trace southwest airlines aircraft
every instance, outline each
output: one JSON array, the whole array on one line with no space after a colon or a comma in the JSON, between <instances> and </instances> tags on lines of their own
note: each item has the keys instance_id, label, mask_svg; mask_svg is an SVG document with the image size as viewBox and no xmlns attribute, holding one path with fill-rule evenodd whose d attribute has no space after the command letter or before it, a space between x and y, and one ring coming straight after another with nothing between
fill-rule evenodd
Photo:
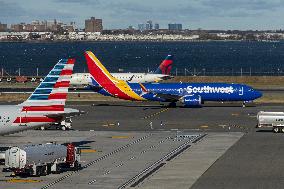
<instances>
[{"instance_id":1,"label":"southwest airlines aircraft","mask_svg":"<svg viewBox=\"0 0 284 189\"><path fill-rule=\"evenodd\" d=\"M173 62L173 57L172 55L168 55L162 62L154 73L111 73L112 76L120 80L122 80L126 81L130 83L141 83L154 82L158 82L162 80L166 80L172 78L170 75L171 70ZM73 85L88 85L92 83L91 77L90 73L74 73L73 75L72 73L70 84Z\"/></svg>"},{"instance_id":2,"label":"southwest airlines aircraft","mask_svg":"<svg viewBox=\"0 0 284 189\"><path fill-rule=\"evenodd\" d=\"M70 79L72 74L75 61L74 59L61 59L53 68L45 78L26 101L18 105L0 105L0 135L2 135L40 127L48 125L52 123L57 123L61 121L64 117L79 114L79 110L68 108L64 108L70 82Z\"/></svg>"},{"instance_id":3,"label":"southwest airlines aircraft","mask_svg":"<svg viewBox=\"0 0 284 189\"><path fill-rule=\"evenodd\" d=\"M104 95L116 97L122 99L135 101L144 101L148 100L152 101L171 102L174 107L177 101L181 101L185 106L200 106L205 101L240 101L245 102L252 101L263 96L260 92L255 90L251 87L246 85L240 84L214 83L146 83L142 84L138 83L130 83L114 78L101 63L92 52L88 51L85 54L89 71L93 78L93 86L99 84L102 88L98 92Z\"/></svg>"}]
</instances>

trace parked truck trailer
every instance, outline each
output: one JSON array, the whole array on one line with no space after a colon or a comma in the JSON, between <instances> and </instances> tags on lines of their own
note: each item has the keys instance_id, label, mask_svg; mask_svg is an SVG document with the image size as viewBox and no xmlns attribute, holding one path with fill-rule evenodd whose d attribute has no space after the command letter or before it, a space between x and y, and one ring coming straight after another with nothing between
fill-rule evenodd
<instances>
[{"instance_id":1,"label":"parked truck trailer","mask_svg":"<svg viewBox=\"0 0 284 189\"><path fill-rule=\"evenodd\" d=\"M63 168L76 169L80 168L80 150L72 144L68 144L67 146L59 144L41 144L37 145L30 145L22 147L13 147L9 149L5 152L5 167L13 171L16 175L20 175L39 176L46 175L52 173L60 173Z\"/></svg>"}]
</instances>

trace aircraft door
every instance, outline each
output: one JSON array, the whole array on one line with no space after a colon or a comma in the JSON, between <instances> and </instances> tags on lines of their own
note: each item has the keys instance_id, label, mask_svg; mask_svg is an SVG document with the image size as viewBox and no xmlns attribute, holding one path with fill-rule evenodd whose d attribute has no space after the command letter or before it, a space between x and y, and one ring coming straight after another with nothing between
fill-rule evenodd
<instances>
[{"instance_id":1,"label":"aircraft door","mask_svg":"<svg viewBox=\"0 0 284 189\"><path fill-rule=\"evenodd\" d=\"M241 87L239 89L239 96L242 96L244 93L244 89L245 88Z\"/></svg>"}]
</instances>

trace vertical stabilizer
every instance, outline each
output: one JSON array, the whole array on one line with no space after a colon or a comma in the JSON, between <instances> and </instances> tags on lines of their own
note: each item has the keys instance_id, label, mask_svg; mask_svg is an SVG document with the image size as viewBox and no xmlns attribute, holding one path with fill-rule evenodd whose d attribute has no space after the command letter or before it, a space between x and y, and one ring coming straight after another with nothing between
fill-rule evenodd
<instances>
[{"instance_id":1,"label":"vertical stabilizer","mask_svg":"<svg viewBox=\"0 0 284 189\"><path fill-rule=\"evenodd\" d=\"M170 75L170 74L172 67L173 61L173 57L172 55L168 55L162 62L159 66L155 72L155 74L161 74Z\"/></svg>"}]
</instances>

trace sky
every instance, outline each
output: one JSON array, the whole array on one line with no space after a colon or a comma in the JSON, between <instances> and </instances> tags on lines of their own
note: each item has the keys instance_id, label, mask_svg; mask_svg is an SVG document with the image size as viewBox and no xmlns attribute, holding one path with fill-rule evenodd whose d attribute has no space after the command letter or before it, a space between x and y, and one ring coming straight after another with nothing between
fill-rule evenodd
<instances>
[{"instance_id":1,"label":"sky","mask_svg":"<svg viewBox=\"0 0 284 189\"><path fill-rule=\"evenodd\" d=\"M126 28L131 25L137 28L138 23L144 23L148 20L152 20L155 23L159 23L161 28L167 28L168 23L182 23L184 29L196 29L200 28L204 29L245 30L253 29L251 30L284 29L284 0L142 0L50 0L0 0L0 22L10 24L24 22L29 23L34 20L49 20L56 19L65 23L75 21L78 28L84 28L84 20L92 16L98 18L102 18L104 29L113 29Z\"/></svg>"}]
</instances>

